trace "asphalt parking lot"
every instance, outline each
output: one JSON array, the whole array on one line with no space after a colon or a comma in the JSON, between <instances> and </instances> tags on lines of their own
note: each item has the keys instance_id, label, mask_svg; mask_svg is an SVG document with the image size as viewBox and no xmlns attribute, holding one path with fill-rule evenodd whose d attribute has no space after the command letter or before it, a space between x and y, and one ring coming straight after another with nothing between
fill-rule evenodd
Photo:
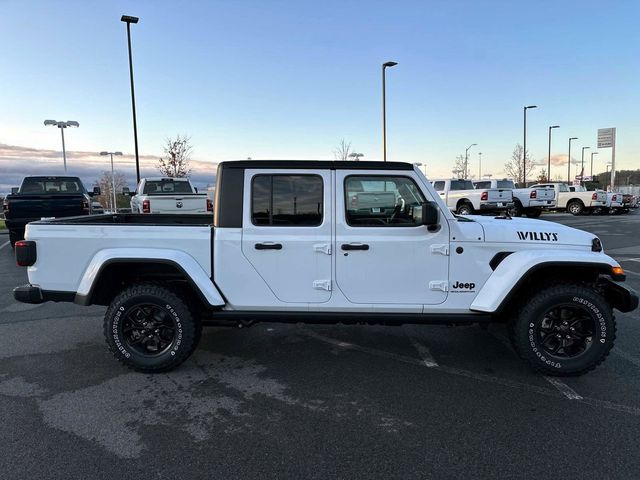
<instances>
[{"instance_id":1,"label":"asphalt parking lot","mask_svg":"<svg viewBox=\"0 0 640 480\"><path fill-rule=\"evenodd\" d=\"M181 368L167 374L147 375L130 372L119 365L106 350L102 334L103 307L81 307L71 304L23 305L13 301L11 288L27 282L26 269L16 267L5 235L0 235L0 426L0 477L4 479L49 478L636 478L640 477L640 313L618 314L617 344L606 362L587 376L558 380L533 373L513 353L501 328L426 326L381 327L260 324L248 329L206 328L198 350ZM595 216L547 215L542 218L590 231L602 239L606 252L620 261L633 288L640 291L640 210L623 216Z\"/></svg>"}]
</instances>

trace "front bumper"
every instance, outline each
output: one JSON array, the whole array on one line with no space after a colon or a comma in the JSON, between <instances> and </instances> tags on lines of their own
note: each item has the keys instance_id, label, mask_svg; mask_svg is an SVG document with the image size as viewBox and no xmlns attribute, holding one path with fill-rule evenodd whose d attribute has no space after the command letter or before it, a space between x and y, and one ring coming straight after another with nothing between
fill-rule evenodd
<instances>
[{"instance_id":1,"label":"front bumper","mask_svg":"<svg viewBox=\"0 0 640 480\"><path fill-rule=\"evenodd\" d=\"M638 294L632 289L625 286L613 280L609 277L602 277L603 282L602 285L604 290L606 299L613 307L622 312L630 312L638 308L639 302Z\"/></svg>"},{"instance_id":2,"label":"front bumper","mask_svg":"<svg viewBox=\"0 0 640 480\"><path fill-rule=\"evenodd\" d=\"M27 284L14 288L13 292L15 300L22 303L35 304L43 303L48 301L61 302L73 302L75 298L75 292L57 291L43 290L37 285Z\"/></svg>"}]
</instances>

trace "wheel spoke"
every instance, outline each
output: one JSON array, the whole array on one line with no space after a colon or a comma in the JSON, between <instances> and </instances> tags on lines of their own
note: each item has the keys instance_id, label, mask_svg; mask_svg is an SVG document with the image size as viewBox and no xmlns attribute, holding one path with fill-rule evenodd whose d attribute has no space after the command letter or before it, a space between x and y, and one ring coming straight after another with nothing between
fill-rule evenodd
<instances>
[{"instance_id":1,"label":"wheel spoke","mask_svg":"<svg viewBox=\"0 0 640 480\"><path fill-rule=\"evenodd\" d=\"M540 346L547 354L563 358L572 358L578 356L592 346L591 338L594 334L596 327L595 317L584 307L570 304L568 305L560 305L548 311L538 325L537 334Z\"/></svg>"},{"instance_id":2,"label":"wheel spoke","mask_svg":"<svg viewBox=\"0 0 640 480\"><path fill-rule=\"evenodd\" d=\"M161 306L154 304L139 304L132 307L123 319L122 330L124 337L124 341L130 348L143 355L149 355L153 356L162 354L172 345L177 333L177 327L174 318Z\"/></svg>"}]
</instances>

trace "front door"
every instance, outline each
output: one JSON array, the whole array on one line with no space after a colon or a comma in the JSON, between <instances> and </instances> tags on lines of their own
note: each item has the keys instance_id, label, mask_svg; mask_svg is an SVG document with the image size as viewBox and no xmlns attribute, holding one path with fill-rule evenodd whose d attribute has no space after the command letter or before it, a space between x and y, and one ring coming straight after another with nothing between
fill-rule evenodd
<instances>
[{"instance_id":1,"label":"front door","mask_svg":"<svg viewBox=\"0 0 640 480\"><path fill-rule=\"evenodd\" d=\"M391 172L381 175L379 171L352 174L338 170L336 174L336 285L350 302L358 304L381 304L432 305L444 302L447 296L449 235L447 222L441 218L438 228L427 227L421 224L421 203L432 200L424 189L419 188L420 180L415 173L404 171L396 173Z\"/></svg>"},{"instance_id":2,"label":"front door","mask_svg":"<svg viewBox=\"0 0 640 480\"><path fill-rule=\"evenodd\" d=\"M275 296L276 301L288 303L320 303L328 301L331 297L332 281L331 241L332 237L332 184L330 170L310 173L310 170L279 170L258 169L245 171L244 196L245 205L242 234L242 251L244 255Z\"/></svg>"}]
</instances>

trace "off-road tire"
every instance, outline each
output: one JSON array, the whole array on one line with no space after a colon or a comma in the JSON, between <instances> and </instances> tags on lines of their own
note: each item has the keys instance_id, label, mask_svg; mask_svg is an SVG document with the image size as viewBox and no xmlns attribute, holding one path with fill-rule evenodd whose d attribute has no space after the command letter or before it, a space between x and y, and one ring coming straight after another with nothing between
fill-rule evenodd
<instances>
[{"instance_id":1,"label":"off-road tire","mask_svg":"<svg viewBox=\"0 0 640 480\"><path fill-rule=\"evenodd\" d=\"M538 208L532 208L530 209L526 209L525 211L525 215L529 218L538 218L542 215L542 210Z\"/></svg>"},{"instance_id":2,"label":"off-road tire","mask_svg":"<svg viewBox=\"0 0 640 480\"><path fill-rule=\"evenodd\" d=\"M580 201L578 200L574 200L567 204L566 208L568 212L574 215L580 215L584 213L585 209L584 204Z\"/></svg>"},{"instance_id":3,"label":"off-road tire","mask_svg":"<svg viewBox=\"0 0 640 480\"><path fill-rule=\"evenodd\" d=\"M611 306L601 294L588 286L576 283L558 283L550 286L533 295L527 302L509 321L509 333L512 344L519 356L530 364L533 369L547 375L558 376L578 376L590 371L603 362L613 348L616 335L616 325ZM548 311L560 305L579 309L592 318L595 326L590 347L573 358L560 358L548 354L541 345L538 334L538 329Z\"/></svg>"},{"instance_id":4,"label":"off-road tire","mask_svg":"<svg viewBox=\"0 0 640 480\"><path fill-rule=\"evenodd\" d=\"M165 285L152 283L141 283L131 285L118 294L111 303L105 315L104 328L105 339L109 349L116 359L128 367L137 371L148 373L163 372L173 369L186 360L193 352L197 346L201 333L202 328L199 320L192 315L184 296L177 293ZM171 321L175 330L170 344L161 352L157 354L146 354L139 351L130 344L132 340L123 333L123 325L130 321L127 317L135 306L150 306L160 313L167 322Z\"/></svg>"},{"instance_id":5,"label":"off-road tire","mask_svg":"<svg viewBox=\"0 0 640 480\"><path fill-rule=\"evenodd\" d=\"M457 215L472 215L474 212L473 206L470 203L466 202L462 202L458 207L456 211Z\"/></svg>"}]
</instances>

